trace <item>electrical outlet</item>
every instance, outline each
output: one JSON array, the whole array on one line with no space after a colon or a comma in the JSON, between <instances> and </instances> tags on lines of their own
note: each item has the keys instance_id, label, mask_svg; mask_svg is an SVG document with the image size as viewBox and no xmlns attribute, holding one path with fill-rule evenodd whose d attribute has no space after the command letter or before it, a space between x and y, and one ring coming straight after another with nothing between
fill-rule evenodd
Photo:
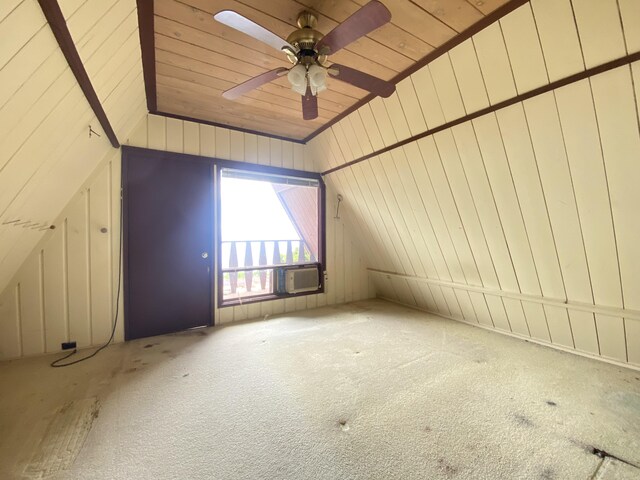
<instances>
[{"instance_id":1,"label":"electrical outlet","mask_svg":"<svg viewBox=\"0 0 640 480\"><path fill-rule=\"evenodd\" d=\"M72 341L68 342L62 342L61 346L62 350L75 349L76 347L76 343L75 341Z\"/></svg>"}]
</instances>

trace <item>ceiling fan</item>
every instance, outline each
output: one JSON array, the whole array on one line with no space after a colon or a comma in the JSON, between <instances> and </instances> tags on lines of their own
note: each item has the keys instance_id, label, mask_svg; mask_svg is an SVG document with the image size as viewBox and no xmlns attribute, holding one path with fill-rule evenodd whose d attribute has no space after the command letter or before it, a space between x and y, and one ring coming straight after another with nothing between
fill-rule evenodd
<instances>
[{"instance_id":1,"label":"ceiling fan","mask_svg":"<svg viewBox=\"0 0 640 480\"><path fill-rule=\"evenodd\" d=\"M390 21L391 13L380 1L372 0L324 36L316 30L317 18L313 13L304 10L299 16L297 22L299 28L293 32L284 40L272 32L232 10L224 10L214 15L215 20L259 40L272 47L284 52L293 66L289 69L282 67L261 74L223 92L223 98L233 100L260 86L286 75L294 91L302 95L302 111L304 120L312 120L318 117L317 94L326 88L327 75L365 90L382 97L389 97L395 90L394 84L349 67L337 64L327 65L328 56L337 52L354 41L380 27Z\"/></svg>"}]
</instances>

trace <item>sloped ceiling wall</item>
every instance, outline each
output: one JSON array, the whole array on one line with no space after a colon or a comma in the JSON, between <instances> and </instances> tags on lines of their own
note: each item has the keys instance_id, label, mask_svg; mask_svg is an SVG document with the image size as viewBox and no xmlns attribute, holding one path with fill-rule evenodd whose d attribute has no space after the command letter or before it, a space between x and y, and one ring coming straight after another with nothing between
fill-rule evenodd
<instances>
[{"instance_id":1,"label":"sloped ceiling wall","mask_svg":"<svg viewBox=\"0 0 640 480\"><path fill-rule=\"evenodd\" d=\"M568 85L407 144L325 176L328 183L345 197L345 206L367 248L371 273L380 295L466 321L622 362L640 363L640 219L637 210L640 200L640 138L639 131L640 63L636 62ZM311 141L308 148L322 171L327 170L541 86L640 50L640 3L633 0L532 0L398 84L397 93L387 99L377 98Z\"/></svg>"},{"instance_id":2,"label":"sloped ceiling wall","mask_svg":"<svg viewBox=\"0 0 640 480\"><path fill-rule=\"evenodd\" d=\"M101 135L100 126L75 79L36 0L4 0L0 6L0 135L0 292L4 288L45 233L39 226L50 224L99 164L113 149L105 135L89 137L89 125ZM68 0L59 2L84 65L112 126L120 139L124 138L146 113L135 0Z\"/></svg>"}]
</instances>

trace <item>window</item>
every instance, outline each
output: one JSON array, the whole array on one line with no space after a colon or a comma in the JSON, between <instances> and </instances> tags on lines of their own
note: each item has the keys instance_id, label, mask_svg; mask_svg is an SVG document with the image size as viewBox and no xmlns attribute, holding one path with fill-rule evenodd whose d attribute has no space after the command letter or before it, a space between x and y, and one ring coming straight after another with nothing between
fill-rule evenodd
<instances>
[{"instance_id":1,"label":"window","mask_svg":"<svg viewBox=\"0 0 640 480\"><path fill-rule=\"evenodd\" d=\"M323 223L322 212L323 184L318 178L275 174L231 168L221 168L219 174L220 216L218 292L220 306L235 305L251 301L258 301L289 296L322 292L323 282ZM297 279L296 287L292 282ZM303 283L306 288L300 288Z\"/></svg>"}]
</instances>

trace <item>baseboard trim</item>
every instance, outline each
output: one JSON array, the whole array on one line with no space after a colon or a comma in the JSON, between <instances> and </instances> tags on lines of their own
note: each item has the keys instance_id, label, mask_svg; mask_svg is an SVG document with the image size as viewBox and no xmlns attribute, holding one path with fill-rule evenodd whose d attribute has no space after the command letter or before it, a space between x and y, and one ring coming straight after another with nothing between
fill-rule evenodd
<instances>
[{"instance_id":1,"label":"baseboard trim","mask_svg":"<svg viewBox=\"0 0 640 480\"><path fill-rule=\"evenodd\" d=\"M480 328L487 331L496 333L533 343L546 347L587 358L595 360L636 371L640 372L640 365L630 364L605 357L550 343L512 332L508 332L504 330L492 328L478 323L469 322L452 316L434 312L412 305L407 304L382 296L378 296L377 298L415 310L458 322L471 326Z\"/></svg>"}]
</instances>

